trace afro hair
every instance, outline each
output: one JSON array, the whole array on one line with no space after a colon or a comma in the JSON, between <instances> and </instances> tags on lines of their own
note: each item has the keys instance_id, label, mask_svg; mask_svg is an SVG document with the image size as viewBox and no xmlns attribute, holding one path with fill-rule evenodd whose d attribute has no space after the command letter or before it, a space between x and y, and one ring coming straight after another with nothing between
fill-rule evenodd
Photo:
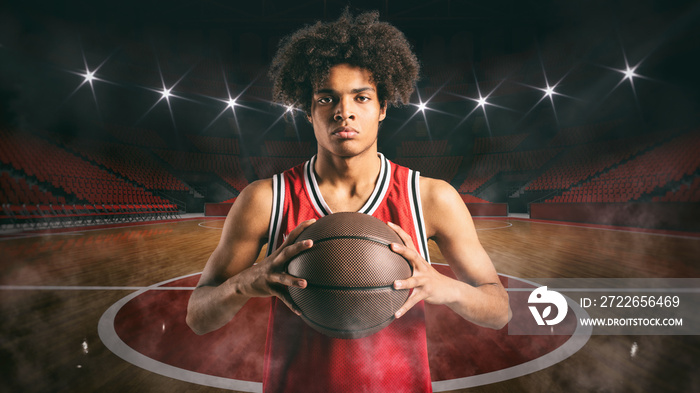
<instances>
[{"instance_id":1,"label":"afro hair","mask_svg":"<svg viewBox=\"0 0 700 393\"><path fill-rule=\"evenodd\" d=\"M325 23L321 22L302 28L281 41L278 51L271 64L269 74L273 82L273 100L284 105L298 107L309 114L314 91L325 81L331 67L343 63L362 68L370 72L372 80L376 85L379 100L384 104L396 106L408 103L419 74L419 63L403 33L391 24L379 21L379 12L366 12L354 17L346 10L337 21Z\"/></svg>"}]
</instances>

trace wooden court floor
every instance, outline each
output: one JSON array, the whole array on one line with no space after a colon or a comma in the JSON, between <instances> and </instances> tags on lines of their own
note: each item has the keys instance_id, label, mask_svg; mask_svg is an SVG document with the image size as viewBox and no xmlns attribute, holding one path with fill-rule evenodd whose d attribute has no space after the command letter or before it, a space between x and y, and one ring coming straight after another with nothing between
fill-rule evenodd
<instances>
[{"instance_id":1,"label":"wooden court floor","mask_svg":"<svg viewBox=\"0 0 700 393\"><path fill-rule=\"evenodd\" d=\"M0 338L0 392L201 392L224 391L159 375L123 360L107 348L98 335L98 321L111 305L138 289L171 279L200 272L219 239L223 220L218 218L195 217L175 222L153 222L129 227L77 229L62 233L42 233L0 237ZM534 277L700 277L700 237L696 234L662 234L540 222L523 219L475 219L480 240L500 273L523 278ZM593 336L581 349L567 359L537 372L504 381L459 391L482 392L540 392L563 391L604 392L700 392L700 340L698 336ZM443 262L436 246L431 242L432 262Z\"/></svg>"}]
</instances>

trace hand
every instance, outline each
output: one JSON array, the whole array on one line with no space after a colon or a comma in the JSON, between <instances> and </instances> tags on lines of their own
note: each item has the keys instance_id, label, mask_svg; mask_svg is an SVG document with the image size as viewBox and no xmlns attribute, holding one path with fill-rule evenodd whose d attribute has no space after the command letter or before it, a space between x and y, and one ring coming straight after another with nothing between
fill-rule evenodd
<instances>
[{"instance_id":1,"label":"hand","mask_svg":"<svg viewBox=\"0 0 700 393\"><path fill-rule=\"evenodd\" d=\"M301 315L301 311L295 306L286 287L292 286L300 288L305 288L307 284L306 280L295 277L286 273L285 268L288 261L301 252L313 246L313 241L308 239L298 243L295 243L296 238L301 234L303 230L312 224L316 221L312 219L303 222L292 231L281 246L260 262L249 268L245 273L245 277L237 277L244 282L249 282L250 284L244 286L244 292L249 296L275 296L282 300L295 314Z\"/></svg>"},{"instance_id":2,"label":"hand","mask_svg":"<svg viewBox=\"0 0 700 393\"><path fill-rule=\"evenodd\" d=\"M390 246L393 251L401 255L410 263L413 268L413 276L404 280L396 280L394 283L394 289L413 289L412 293L402 307L396 311L395 316L397 318L401 317L416 304L422 300L432 304L446 304L449 300L452 293L451 289L454 280L440 273L431 266L415 249L412 238L401 228L397 224L389 223L389 225L399 236L403 241L405 245L394 243Z\"/></svg>"}]
</instances>

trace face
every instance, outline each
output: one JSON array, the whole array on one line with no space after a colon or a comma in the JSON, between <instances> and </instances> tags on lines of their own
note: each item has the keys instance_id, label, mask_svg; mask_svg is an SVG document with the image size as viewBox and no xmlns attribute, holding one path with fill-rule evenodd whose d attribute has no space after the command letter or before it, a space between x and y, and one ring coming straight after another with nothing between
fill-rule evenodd
<instances>
[{"instance_id":1,"label":"face","mask_svg":"<svg viewBox=\"0 0 700 393\"><path fill-rule=\"evenodd\" d=\"M314 92L309 119L313 126L319 149L319 154L329 153L341 157L352 157L367 152L376 152L379 122L386 118L386 104L379 102L376 85L370 80L371 73L364 69L343 64L332 67L325 82Z\"/></svg>"}]
</instances>

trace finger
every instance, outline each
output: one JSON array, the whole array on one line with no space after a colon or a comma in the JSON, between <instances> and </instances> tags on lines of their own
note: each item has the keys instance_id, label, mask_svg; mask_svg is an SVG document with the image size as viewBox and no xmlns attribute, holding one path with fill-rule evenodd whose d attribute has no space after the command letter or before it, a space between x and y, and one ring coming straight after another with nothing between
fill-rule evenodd
<instances>
[{"instance_id":1,"label":"finger","mask_svg":"<svg viewBox=\"0 0 700 393\"><path fill-rule=\"evenodd\" d=\"M290 232L287 238L283 243L282 246L285 246L294 243L299 235L308 227L317 221L314 219L310 219L312 220L308 220L304 221L298 225L295 229Z\"/></svg>"},{"instance_id":2,"label":"finger","mask_svg":"<svg viewBox=\"0 0 700 393\"><path fill-rule=\"evenodd\" d=\"M399 290L406 289L412 289L420 286L421 285L419 279L414 276L407 279L401 280L395 280L393 285L395 289Z\"/></svg>"},{"instance_id":3,"label":"finger","mask_svg":"<svg viewBox=\"0 0 700 393\"><path fill-rule=\"evenodd\" d=\"M305 288L307 285L307 280L300 278L284 273L274 273L269 276L269 281L274 284L279 284L288 287L292 286L299 288Z\"/></svg>"},{"instance_id":4,"label":"finger","mask_svg":"<svg viewBox=\"0 0 700 393\"><path fill-rule=\"evenodd\" d=\"M279 253L273 258L273 264L276 265L284 264L285 263L301 252L312 247L313 245L313 241L309 239L296 243L290 245L280 249Z\"/></svg>"},{"instance_id":5,"label":"finger","mask_svg":"<svg viewBox=\"0 0 700 393\"><path fill-rule=\"evenodd\" d=\"M413 291L412 293L402 307L397 310L394 315L397 319L404 315L414 306L423 299L416 293L419 291Z\"/></svg>"},{"instance_id":6,"label":"finger","mask_svg":"<svg viewBox=\"0 0 700 393\"><path fill-rule=\"evenodd\" d=\"M391 222L388 222L388 224L399 236L403 242L406 246L412 249L415 249L411 236L406 232L399 226Z\"/></svg>"},{"instance_id":7,"label":"finger","mask_svg":"<svg viewBox=\"0 0 700 393\"><path fill-rule=\"evenodd\" d=\"M412 265L414 269L423 267L427 263L417 251L413 248L409 248L404 245L396 243L391 243L390 247L392 251L402 256Z\"/></svg>"}]
</instances>

